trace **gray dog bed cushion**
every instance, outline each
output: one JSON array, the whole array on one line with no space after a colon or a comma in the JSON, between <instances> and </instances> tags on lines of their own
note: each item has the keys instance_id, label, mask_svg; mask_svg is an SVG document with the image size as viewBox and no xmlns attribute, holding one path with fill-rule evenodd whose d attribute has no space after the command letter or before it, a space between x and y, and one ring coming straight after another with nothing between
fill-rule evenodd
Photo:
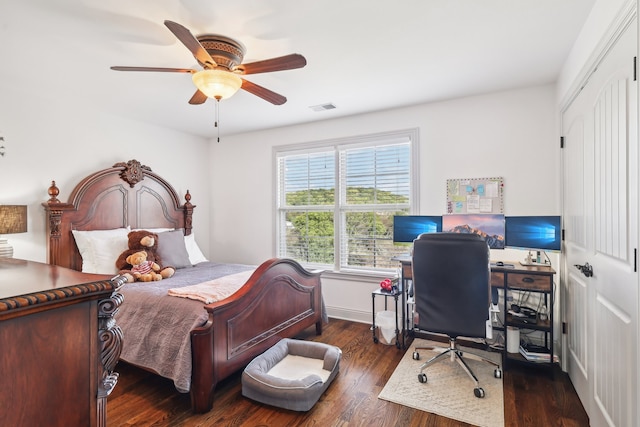
<instances>
[{"instance_id":1,"label":"gray dog bed cushion","mask_svg":"<svg viewBox=\"0 0 640 427\"><path fill-rule=\"evenodd\" d=\"M339 372L339 364L342 352L339 348L328 344L306 341L285 338L257 357L246 367L242 375L242 392L243 396L262 403L296 411L307 411L312 408Z\"/></svg>"}]
</instances>

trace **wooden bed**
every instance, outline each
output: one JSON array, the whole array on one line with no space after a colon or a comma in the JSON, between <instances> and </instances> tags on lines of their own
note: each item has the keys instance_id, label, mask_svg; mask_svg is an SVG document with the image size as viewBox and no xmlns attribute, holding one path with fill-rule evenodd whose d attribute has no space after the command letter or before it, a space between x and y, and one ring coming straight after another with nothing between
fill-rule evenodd
<instances>
[{"instance_id":1,"label":"wooden bed","mask_svg":"<svg viewBox=\"0 0 640 427\"><path fill-rule=\"evenodd\" d=\"M201 306L209 313L206 323L190 331L192 355L191 402L195 412L207 412L212 408L215 385L221 380L244 367L255 357L284 337L292 337L314 324L317 334L321 334L323 318L320 273L307 271L293 260L273 258L264 262L237 292L223 301ZM59 191L54 181L48 190L49 200L43 204L47 217L47 241L48 263L82 271L82 260L71 230L104 230L124 227L139 228L184 228L186 236L192 232L192 217L195 206L191 204L188 190L183 205L172 185L134 159L88 175L74 188L66 203L58 200ZM126 298L120 309L126 310Z\"/></svg>"}]
</instances>

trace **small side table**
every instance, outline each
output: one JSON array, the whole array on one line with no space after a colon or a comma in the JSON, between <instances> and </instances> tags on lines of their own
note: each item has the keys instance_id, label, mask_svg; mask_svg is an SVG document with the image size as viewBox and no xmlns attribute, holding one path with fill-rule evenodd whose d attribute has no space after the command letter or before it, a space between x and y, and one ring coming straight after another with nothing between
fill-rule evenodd
<instances>
[{"instance_id":1,"label":"small side table","mask_svg":"<svg viewBox=\"0 0 640 427\"><path fill-rule=\"evenodd\" d=\"M374 343L378 343L378 339L376 335L376 325L375 320L376 316L375 305L375 297L379 295L384 297L384 307L386 312L388 307L387 302L387 297L393 297L395 302L395 310L396 316L395 323L396 343L396 347L399 349L403 347L400 341L400 333L397 316L398 310L398 299L402 292L401 290L386 291L382 289L378 289L372 292L372 310L373 316L372 329L373 339Z\"/></svg>"}]
</instances>

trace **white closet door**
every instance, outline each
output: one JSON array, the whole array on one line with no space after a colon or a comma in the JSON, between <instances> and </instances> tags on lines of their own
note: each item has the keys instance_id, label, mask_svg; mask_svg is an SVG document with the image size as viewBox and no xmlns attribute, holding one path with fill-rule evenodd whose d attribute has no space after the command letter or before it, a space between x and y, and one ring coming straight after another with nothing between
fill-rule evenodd
<instances>
[{"instance_id":1,"label":"white closet door","mask_svg":"<svg viewBox=\"0 0 640 427\"><path fill-rule=\"evenodd\" d=\"M585 87L563 114L563 134L566 140L563 155L563 214L565 234L564 248L565 260L563 280L564 317L567 324L567 347L564 353L570 377L589 415L592 426L634 426L638 419L638 276L636 263L638 242L638 136L637 83L634 79L634 58L637 54L637 21L633 19L594 71ZM585 274L577 266L592 267L593 275Z\"/></svg>"}]
</instances>

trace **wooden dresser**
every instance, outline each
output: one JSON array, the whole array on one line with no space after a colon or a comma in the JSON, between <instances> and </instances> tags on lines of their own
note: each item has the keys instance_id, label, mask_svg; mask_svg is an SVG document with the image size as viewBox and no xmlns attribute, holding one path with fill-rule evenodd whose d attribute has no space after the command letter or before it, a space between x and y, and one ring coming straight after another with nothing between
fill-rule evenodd
<instances>
[{"instance_id":1,"label":"wooden dresser","mask_svg":"<svg viewBox=\"0 0 640 427\"><path fill-rule=\"evenodd\" d=\"M87 274L64 268L41 263L10 258L0 258L0 426L106 426L106 399L116 385L118 374L113 371L121 352L122 334L112 317L124 299L117 291L124 283L121 279L111 280L111 276Z\"/></svg>"}]
</instances>

